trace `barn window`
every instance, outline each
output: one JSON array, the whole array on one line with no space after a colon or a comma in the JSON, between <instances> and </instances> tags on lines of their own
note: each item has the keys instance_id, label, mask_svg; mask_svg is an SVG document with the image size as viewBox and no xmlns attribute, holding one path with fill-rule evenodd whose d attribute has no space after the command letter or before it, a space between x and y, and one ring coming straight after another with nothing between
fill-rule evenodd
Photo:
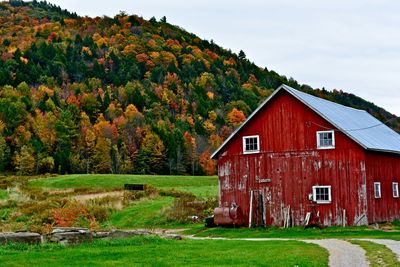
<instances>
[{"instance_id":1,"label":"barn window","mask_svg":"<svg viewBox=\"0 0 400 267\"><path fill-rule=\"evenodd\" d=\"M243 151L245 154L248 153L257 153L260 151L259 136L257 135L253 135L255 136L244 136L243 139Z\"/></svg>"},{"instance_id":2,"label":"barn window","mask_svg":"<svg viewBox=\"0 0 400 267\"><path fill-rule=\"evenodd\" d=\"M313 186L313 201L317 202L318 203L331 203L331 186Z\"/></svg>"},{"instance_id":3,"label":"barn window","mask_svg":"<svg viewBox=\"0 0 400 267\"><path fill-rule=\"evenodd\" d=\"M380 182L374 182L374 197L377 198L381 198L381 186Z\"/></svg>"},{"instance_id":4,"label":"barn window","mask_svg":"<svg viewBox=\"0 0 400 267\"><path fill-rule=\"evenodd\" d=\"M320 149L330 149L335 148L335 144L334 131L332 130L328 131L317 131L317 148Z\"/></svg>"},{"instance_id":5,"label":"barn window","mask_svg":"<svg viewBox=\"0 0 400 267\"><path fill-rule=\"evenodd\" d=\"M399 191L398 182L393 182L392 185L393 197L395 198L399 198Z\"/></svg>"}]
</instances>

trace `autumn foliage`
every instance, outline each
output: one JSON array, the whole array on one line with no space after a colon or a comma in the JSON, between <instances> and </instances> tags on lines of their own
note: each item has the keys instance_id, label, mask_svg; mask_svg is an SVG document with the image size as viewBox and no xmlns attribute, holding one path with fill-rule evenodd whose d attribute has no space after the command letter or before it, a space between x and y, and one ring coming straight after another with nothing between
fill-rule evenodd
<instances>
[{"instance_id":1,"label":"autumn foliage","mask_svg":"<svg viewBox=\"0 0 400 267\"><path fill-rule=\"evenodd\" d=\"M234 127L236 127L240 125L240 124L246 120L246 118L243 112L242 111L235 108L234 108L227 114L227 118L228 124Z\"/></svg>"},{"instance_id":2,"label":"autumn foliage","mask_svg":"<svg viewBox=\"0 0 400 267\"><path fill-rule=\"evenodd\" d=\"M284 83L296 88L301 88L298 83L266 68L261 68L247 60L243 52L240 56L168 23L165 19L148 21L136 15L128 15L122 12L114 17L82 17L51 4L36 1L26 2L14 0L0 3L0 171L10 171L25 175L44 173L145 173L172 174L216 174L216 163L208 157L246 118L275 88ZM329 97L344 97L338 91ZM312 90L306 86L302 86L303 90Z\"/></svg>"}]
</instances>

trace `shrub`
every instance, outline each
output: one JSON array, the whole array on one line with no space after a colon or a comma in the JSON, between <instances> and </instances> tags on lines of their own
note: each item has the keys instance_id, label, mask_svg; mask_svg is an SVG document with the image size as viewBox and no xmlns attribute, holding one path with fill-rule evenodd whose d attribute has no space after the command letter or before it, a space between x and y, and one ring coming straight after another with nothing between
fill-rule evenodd
<instances>
[{"instance_id":1,"label":"shrub","mask_svg":"<svg viewBox=\"0 0 400 267\"><path fill-rule=\"evenodd\" d=\"M91 217L87 208L81 203L77 201L74 201L69 203L65 206L60 208L52 209L51 214L52 214L52 218L55 224L55 225L63 227L70 227L75 226L76 223L84 218L88 219L86 220L91 220L96 219Z\"/></svg>"},{"instance_id":2,"label":"shrub","mask_svg":"<svg viewBox=\"0 0 400 267\"><path fill-rule=\"evenodd\" d=\"M210 215L215 207L219 204L216 198L209 198L204 200L202 199L198 199L193 196L183 196L175 199L173 206L166 212L167 219L171 221L175 221L181 223L186 223L194 221L202 220L206 217Z\"/></svg>"},{"instance_id":3,"label":"shrub","mask_svg":"<svg viewBox=\"0 0 400 267\"><path fill-rule=\"evenodd\" d=\"M94 205L89 207L89 213L95 218L97 222L101 223L107 221L109 218L112 212L112 209L109 207L105 207Z\"/></svg>"}]
</instances>

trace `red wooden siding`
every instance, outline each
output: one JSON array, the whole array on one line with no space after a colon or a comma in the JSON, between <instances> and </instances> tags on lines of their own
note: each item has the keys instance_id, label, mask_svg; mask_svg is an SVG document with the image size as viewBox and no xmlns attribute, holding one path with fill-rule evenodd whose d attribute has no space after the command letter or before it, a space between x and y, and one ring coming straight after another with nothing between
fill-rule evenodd
<instances>
[{"instance_id":1,"label":"red wooden siding","mask_svg":"<svg viewBox=\"0 0 400 267\"><path fill-rule=\"evenodd\" d=\"M393 182L400 182L400 156L391 154L374 152L367 152L366 154L367 172L368 202L369 223L388 221L400 218L400 198L393 198L392 185ZM374 182L381 182L381 199L375 199L374 194Z\"/></svg>"},{"instance_id":2,"label":"red wooden siding","mask_svg":"<svg viewBox=\"0 0 400 267\"><path fill-rule=\"evenodd\" d=\"M224 148L218 156L220 191L220 206L229 205L234 202L242 208L247 221L249 213L250 191L259 189L264 196L264 204L266 223L272 225L283 225L283 209L290 205L294 224L298 225L302 223L307 212L312 211L308 197L313 185L330 185L332 200L330 204L320 204L318 208L322 221L326 225L342 225L343 208L346 210L346 220L348 225L367 223L367 205L365 152L359 145L340 132L335 132L336 149L316 150L316 131L335 128L313 111L283 89L261 110L246 125ZM260 139L260 153L243 155L242 136L259 135Z\"/></svg>"}]
</instances>

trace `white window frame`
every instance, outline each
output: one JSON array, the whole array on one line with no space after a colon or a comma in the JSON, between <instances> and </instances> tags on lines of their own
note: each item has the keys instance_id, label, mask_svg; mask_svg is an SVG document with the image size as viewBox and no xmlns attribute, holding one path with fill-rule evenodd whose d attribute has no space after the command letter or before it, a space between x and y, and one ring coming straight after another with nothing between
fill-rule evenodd
<instances>
[{"instance_id":1,"label":"white window frame","mask_svg":"<svg viewBox=\"0 0 400 267\"><path fill-rule=\"evenodd\" d=\"M399 187L398 182L392 182L392 186L393 198L399 198Z\"/></svg>"},{"instance_id":2,"label":"white window frame","mask_svg":"<svg viewBox=\"0 0 400 267\"><path fill-rule=\"evenodd\" d=\"M243 154L250 154L259 153L260 151L260 144L259 135L253 135L249 136L243 136L242 140L243 146ZM251 138L256 138L257 142L258 150L246 150L246 139L250 139Z\"/></svg>"},{"instance_id":3,"label":"white window frame","mask_svg":"<svg viewBox=\"0 0 400 267\"><path fill-rule=\"evenodd\" d=\"M335 131L333 130L329 130L327 131L317 131L316 133L317 145L317 149L334 149L335 147ZM330 146L321 146L320 141L320 134L324 134L322 133L332 133L332 145Z\"/></svg>"},{"instance_id":4,"label":"white window frame","mask_svg":"<svg viewBox=\"0 0 400 267\"><path fill-rule=\"evenodd\" d=\"M374 198L376 199L380 199L381 197L381 183L379 182L374 182Z\"/></svg>"},{"instance_id":5,"label":"white window frame","mask_svg":"<svg viewBox=\"0 0 400 267\"><path fill-rule=\"evenodd\" d=\"M319 204L328 204L332 202L332 197L331 186L329 185L322 185L324 186L316 185L318 186L313 186L312 189L313 193L312 194L312 200L315 202ZM323 189L324 188L328 188L328 200L317 200L316 197L316 193L317 189L321 189L319 188Z\"/></svg>"}]
</instances>

